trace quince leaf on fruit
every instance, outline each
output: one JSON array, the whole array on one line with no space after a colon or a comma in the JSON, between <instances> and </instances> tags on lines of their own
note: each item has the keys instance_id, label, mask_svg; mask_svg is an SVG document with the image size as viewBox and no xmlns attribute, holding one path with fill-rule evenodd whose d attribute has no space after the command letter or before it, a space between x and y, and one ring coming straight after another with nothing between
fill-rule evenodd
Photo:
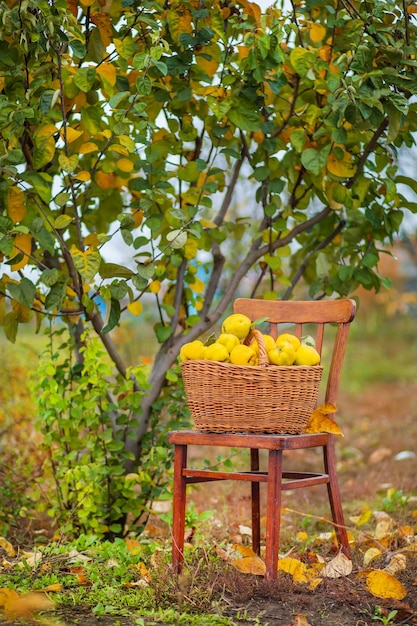
<instances>
[{"instance_id":1,"label":"quince leaf on fruit","mask_svg":"<svg viewBox=\"0 0 417 626\"><path fill-rule=\"evenodd\" d=\"M315 433L326 432L332 434L344 436L340 426L328 415L337 411L337 409L332 403L326 403L317 407L312 413L304 432L309 434Z\"/></svg>"},{"instance_id":2,"label":"quince leaf on fruit","mask_svg":"<svg viewBox=\"0 0 417 626\"><path fill-rule=\"evenodd\" d=\"M258 325L263 324L263 323L268 321L269 319L269 317L262 317L252 322L252 328L253 328Z\"/></svg>"},{"instance_id":3,"label":"quince leaf on fruit","mask_svg":"<svg viewBox=\"0 0 417 626\"><path fill-rule=\"evenodd\" d=\"M216 342L216 333L211 333L204 342L204 345L207 346L208 346Z\"/></svg>"}]
</instances>

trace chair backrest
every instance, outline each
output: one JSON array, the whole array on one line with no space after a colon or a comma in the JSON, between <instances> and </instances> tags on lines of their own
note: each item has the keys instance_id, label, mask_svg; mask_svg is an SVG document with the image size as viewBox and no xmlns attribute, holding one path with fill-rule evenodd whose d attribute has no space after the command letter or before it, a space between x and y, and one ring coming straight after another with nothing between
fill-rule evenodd
<instances>
[{"instance_id":1,"label":"chair backrest","mask_svg":"<svg viewBox=\"0 0 417 626\"><path fill-rule=\"evenodd\" d=\"M356 310L356 304L354 300L348 299L312 301L278 301L244 298L240 298L234 301L234 313L244 313L253 321L265 318L270 326L269 333L274 337L283 332L290 332L300 337L306 334L314 336L316 348L321 355L323 347L324 330L326 325L336 326L329 368L324 377L327 378L325 401L336 404L341 373L350 325L354 318ZM308 333L303 332L308 324Z\"/></svg>"}]
</instances>

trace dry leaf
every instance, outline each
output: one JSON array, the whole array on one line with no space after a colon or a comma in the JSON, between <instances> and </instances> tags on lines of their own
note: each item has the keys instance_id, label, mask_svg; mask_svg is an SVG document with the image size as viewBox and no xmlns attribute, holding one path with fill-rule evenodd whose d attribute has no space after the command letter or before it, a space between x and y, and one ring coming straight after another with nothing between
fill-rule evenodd
<instances>
[{"instance_id":1,"label":"dry leaf","mask_svg":"<svg viewBox=\"0 0 417 626\"><path fill-rule=\"evenodd\" d=\"M377 558L379 558L382 554L381 550L375 547L371 547L365 552L363 560L363 563L365 567L370 563Z\"/></svg>"},{"instance_id":2,"label":"dry leaf","mask_svg":"<svg viewBox=\"0 0 417 626\"><path fill-rule=\"evenodd\" d=\"M305 429L305 433L316 433L325 432L343 436L342 432L335 420L328 416L336 412L337 410L336 406L330 403L326 403L317 407L312 413Z\"/></svg>"},{"instance_id":3,"label":"dry leaf","mask_svg":"<svg viewBox=\"0 0 417 626\"><path fill-rule=\"evenodd\" d=\"M377 540L380 540L391 534L394 524L393 519L389 517L386 519L380 519L377 524L374 535Z\"/></svg>"},{"instance_id":4,"label":"dry leaf","mask_svg":"<svg viewBox=\"0 0 417 626\"><path fill-rule=\"evenodd\" d=\"M366 583L369 590L374 596L381 598L390 598L398 600L402 600L407 594L407 592L403 585L396 578L386 571L378 570L373 570L368 575L366 579Z\"/></svg>"},{"instance_id":5,"label":"dry leaf","mask_svg":"<svg viewBox=\"0 0 417 626\"><path fill-rule=\"evenodd\" d=\"M3 612L7 619L30 617L41 611L50 610L54 608L54 605L48 597L35 592L28 593L22 596L11 590L0 590L2 596L4 591L9 591L2 606Z\"/></svg>"},{"instance_id":6,"label":"dry leaf","mask_svg":"<svg viewBox=\"0 0 417 626\"><path fill-rule=\"evenodd\" d=\"M252 557L256 556L256 554L252 548L252 547L239 544L233 544L231 549L238 551L242 556L243 557Z\"/></svg>"},{"instance_id":7,"label":"dry leaf","mask_svg":"<svg viewBox=\"0 0 417 626\"><path fill-rule=\"evenodd\" d=\"M384 569L384 571L389 573L389 574L393 575L402 570L406 569L407 563L407 559L406 554L398 553L393 555L388 565Z\"/></svg>"},{"instance_id":8,"label":"dry leaf","mask_svg":"<svg viewBox=\"0 0 417 626\"><path fill-rule=\"evenodd\" d=\"M307 619L305 615L299 614L300 615L296 615L294 620L291 626L311 626Z\"/></svg>"},{"instance_id":9,"label":"dry leaf","mask_svg":"<svg viewBox=\"0 0 417 626\"><path fill-rule=\"evenodd\" d=\"M352 571L352 561L341 552L329 562L326 565L320 572L321 576L329 578L338 578L344 576L348 576Z\"/></svg>"},{"instance_id":10,"label":"dry leaf","mask_svg":"<svg viewBox=\"0 0 417 626\"><path fill-rule=\"evenodd\" d=\"M358 526L366 524L371 518L372 516L372 512L370 508L366 506L363 509L361 514L356 516L352 516L349 518L351 522Z\"/></svg>"},{"instance_id":11,"label":"dry leaf","mask_svg":"<svg viewBox=\"0 0 417 626\"><path fill-rule=\"evenodd\" d=\"M258 556L249 556L236 559L232 562L232 566L240 572L248 574L264 576L266 571L266 567L264 561Z\"/></svg>"},{"instance_id":12,"label":"dry leaf","mask_svg":"<svg viewBox=\"0 0 417 626\"><path fill-rule=\"evenodd\" d=\"M11 543L4 538L5 537L0 537L0 548L4 550L10 558L16 557L16 553Z\"/></svg>"}]
</instances>

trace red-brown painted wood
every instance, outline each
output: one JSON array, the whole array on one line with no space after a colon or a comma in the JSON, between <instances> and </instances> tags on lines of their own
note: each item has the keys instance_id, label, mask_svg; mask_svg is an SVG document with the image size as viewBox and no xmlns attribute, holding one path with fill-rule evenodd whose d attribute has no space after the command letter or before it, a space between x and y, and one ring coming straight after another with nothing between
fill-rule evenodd
<instances>
[{"instance_id":1,"label":"red-brown painted wood","mask_svg":"<svg viewBox=\"0 0 417 626\"><path fill-rule=\"evenodd\" d=\"M183 560L187 484L220 480L235 480L251 482L252 510L252 543L254 551L259 555L261 549L260 514L260 483L267 483L265 556L266 580L275 581L277 574L280 532L281 494L283 490L301 488L321 484L326 484L336 537L342 550L349 557L351 553L343 513L336 471L336 461L334 445L335 437L326 433L290 435L224 433L210 433L191 430L169 432L168 440L174 447L174 480L172 550L173 569L177 574L181 571ZM355 317L355 302L351 300L282 302L251 299L237 299L233 311L248 315L253 321L267 316L271 325L271 333L276 337L284 326L286 332L294 332L302 337L304 325L309 324L309 334L311 334L311 323L316 325L316 346L321 353L325 328L328 323L337 326L330 363L325 370L327 377L325 400L337 405L338 390L350 324ZM250 449L250 471L223 471L194 469L187 466L187 450L189 445ZM304 448L322 448L324 464L317 472L283 472L283 457L285 453ZM268 450L267 470L261 472L259 462L259 450ZM293 331L286 326L294 323Z\"/></svg>"}]
</instances>

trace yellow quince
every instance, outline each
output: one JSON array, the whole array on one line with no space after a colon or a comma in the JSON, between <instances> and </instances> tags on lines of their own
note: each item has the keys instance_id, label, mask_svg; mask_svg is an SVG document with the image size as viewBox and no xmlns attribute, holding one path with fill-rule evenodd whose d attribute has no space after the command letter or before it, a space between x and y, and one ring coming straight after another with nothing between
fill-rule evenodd
<instances>
[{"instance_id":1,"label":"yellow quince","mask_svg":"<svg viewBox=\"0 0 417 626\"><path fill-rule=\"evenodd\" d=\"M258 359L255 350L250 346L240 344L233 348L230 354L230 363L237 365L245 365L252 366L257 365Z\"/></svg>"},{"instance_id":2,"label":"yellow quince","mask_svg":"<svg viewBox=\"0 0 417 626\"><path fill-rule=\"evenodd\" d=\"M183 345L180 350L180 359L183 363L188 360L197 360L204 359L204 355L206 348L203 343L199 339L194 341L190 342Z\"/></svg>"},{"instance_id":3,"label":"yellow quince","mask_svg":"<svg viewBox=\"0 0 417 626\"><path fill-rule=\"evenodd\" d=\"M224 345L230 354L231 351L235 346L240 344L240 341L237 336L230 333L224 333L220 334L216 341L219 343Z\"/></svg>"},{"instance_id":4,"label":"yellow quince","mask_svg":"<svg viewBox=\"0 0 417 626\"><path fill-rule=\"evenodd\" d=\"M275 346L276 347L268 352L268 358L270 363L275 365L286 366L293 365L296 357L296 351L294 347L291 342L287 341Z\"/></svg>"},{"instance_id":5,"label":"yellow quince","mask_svg":"<svg viewBox=\"0 0 417 626\"><path fill-rule=\"evenodd\" d=\"M226 318L223 322L222 327L222 333L233 334L241 340L245 339L249 332L250 331L252 322L251 322L250 318L243 314L232 314Z\"/></svg>"},{"instance_id":6,"label":"yellow quince","mask_svg":"<svg viewBox=\"0 0 417 626\"><path fill-rule=\"evenodd\" d=\"M217 342L215 342L210 345L206 347L205 352L205 357L204 355L205 360L211 361L222 362L229 362L229 353L227 349L224 345Z\"/></svg>"},{"instance_id":7,"label":"yellow quince","mask_svg":"<svg viewBox=\"0 0 417 626\"><path fill-rule=\"evenodd\" d=\"M288 333L284 333L280 335L279 335L276 340L276 345L279 346L286 342L290 342L296 350L299 348L301 343L299 338L296 336L292 334Z\"/></svg>"},{"instance_id":8,"label":"yellow quince","mask_svg":"<svg viewBox=\"0 0 417 626\"><path fill-rule=\"evenodd\" d=\"M268 352L276 347L275 341L273 337L272 336L267 334L262 334L264 341L267 354ZM254 349L258 356L259 356L259 347L258 342L256 339L251 343L251 347Z\"/></svg>"},{"instance_id":9,"label":"yellow quince","mask_svg":"<svg viewBox=\"0 0 417 626\"><path fill-rule=\"evenodd\" d=\"M320 364L320 355L317 350L313 347L308 345L301 345L296 352L295 361L295 365L308 366L312 366Z\"/></svg>"}]
</instances>

